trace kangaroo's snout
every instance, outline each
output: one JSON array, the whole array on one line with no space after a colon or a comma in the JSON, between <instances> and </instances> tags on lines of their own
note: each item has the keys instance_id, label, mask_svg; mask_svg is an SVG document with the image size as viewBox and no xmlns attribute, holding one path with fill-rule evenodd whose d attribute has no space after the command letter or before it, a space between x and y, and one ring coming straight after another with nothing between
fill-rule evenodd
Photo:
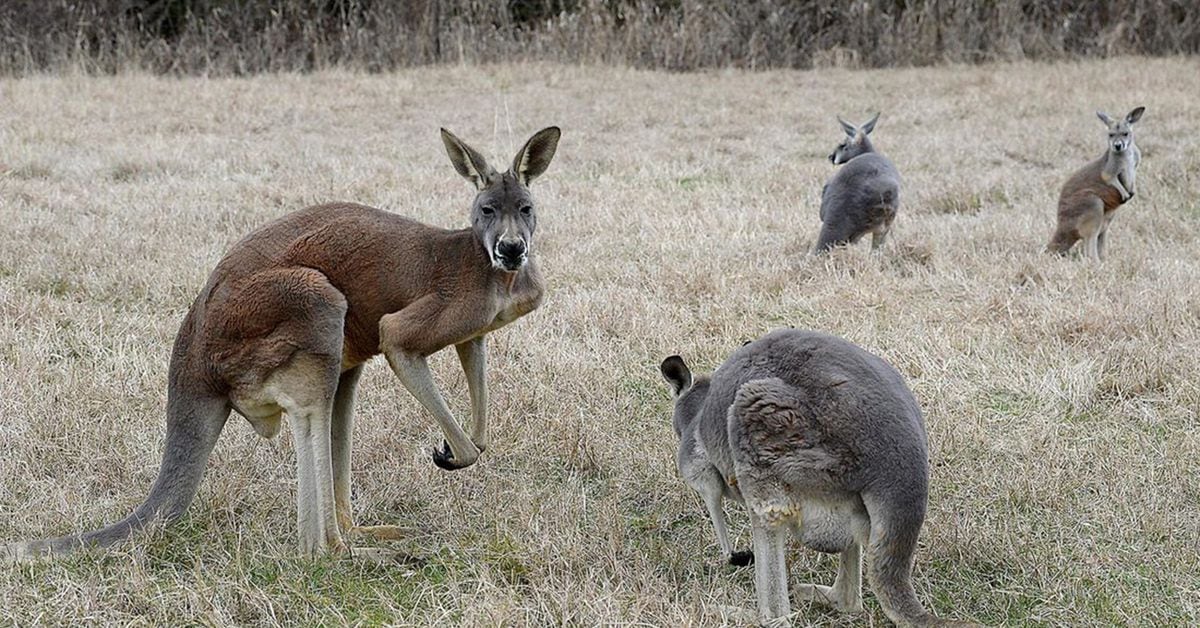
<instances>
[{"instance_id":1,"label":"kangaroo's snout","mask_svg":"<svg viewBox=\"0 0 1200 628\"><path fill-rule=\"evenodd\" d=\"M494 257L501 267L509 271L514 271L520 269L526 261L527 257L527 246L524 240L520 238L499 238L495 247Z\"/></svg>"}]
</instances>

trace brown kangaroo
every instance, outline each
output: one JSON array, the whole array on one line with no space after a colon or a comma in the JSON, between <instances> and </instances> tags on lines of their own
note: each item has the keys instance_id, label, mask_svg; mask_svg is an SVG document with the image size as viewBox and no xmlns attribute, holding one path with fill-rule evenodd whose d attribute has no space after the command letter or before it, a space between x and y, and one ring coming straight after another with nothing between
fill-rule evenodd
<instances>
[{"instance_id":1,"label":"brown kangaroo","mask_svg":"<svg viewBox=\"0 0 1200 628\"><path fill-rule=\"evenodd\" d=\"M1118 208L1132 198L1135 193L1136 169L1140 163L1141 155L1135 142L1132 125L1142 118L1145 108L1137 107L1123 118L1115 119L1100 110L1096 114L1107 127L1108 145L1105 155L1076 171L1063 186L1059 198L1056 230L1046 250L1062 255L1068 252L1076 242L1082 240L1084 252L1089 258L1098 261L1103 258L1107 231Z\"/></svg>"},{"instance_id":2,"label":"brown kangaroo","mask_svg":"<svg viewBox=\"0 0 1200 628\"><path fill-rule=\"evenodd\" d=\"M497 173L480 154L443 128L441 137L455 169L477 187L469 229L443 230L371 207L344 203L310 207L280 218L245 236L217 265L186 316L176 337L169 367L166 440L159 474L146 500L122 521L95 531L6 546L0 553L15 557L64 552L83 546L109 546L156 520L177 520L193 500L209 457L232 409L246 418L261 437L277 436L285 413L294 437L298 475L297 516L301 550L306 554L348 552L342 533L354 528L350 505L350 457L354 392L365 362L382 352L402 384L437 420L447 440L432 460L444 470L471 466L487 446L485 335L538 308L544 285L531 251L537 214L527 185L546 170L556 150L561 130L552 126L537 133L520 149L507 172ZM426 357L453 344L466 374L472 410L470 437L456 422L431 376ZM395 535L395 527L359 528L381 536Z\"/></svg>"}]
</instances>

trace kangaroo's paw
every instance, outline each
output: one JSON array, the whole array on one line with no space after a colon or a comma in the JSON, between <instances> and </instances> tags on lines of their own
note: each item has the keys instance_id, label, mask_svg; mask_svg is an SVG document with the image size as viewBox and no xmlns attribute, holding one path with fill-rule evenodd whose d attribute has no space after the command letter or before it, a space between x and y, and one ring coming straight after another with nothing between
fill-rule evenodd
<instances>
[{"instance_id":1,"label":"kangaroo's paw","mask_svg":"<svg viewBox=\"0 0 1200 628\"><path fill-rule=\"evenodd\" d=\"M861 599L857 601L842 599L836 590L828 586L812 584L800 584L795 587L796 599L814 602L834 608L842 613L859 613L863 611Z\"/></svg>"},{"instance_id":2,"label":"kangaroo's paw","mask_svg":"<svg viewBox=\"0 0 1200 628\"><path fill-rule=\"evenodd\" d=\"M458 461L454 456L447 441L443 441L443 449L440 451L434 448L432 456L434 464L440 468L447 470L456 470L468 467L475 463L477 458L464 462Z\"/></svg>"},{"instance_id":3,"label":"kangaroo's paw","mask_svg":"<svg viewBox=\"0 0 1200 628\"><path fill-rule=\"evenodd\" d=\"M729 561L730 565L740 567L751 565L754 561L754 555L752 551L735 551L730 554Z\"/></svg>"},{"instance_id":4,"label":"kangaroo's paw","mask_svg":"<svg viewBox=\"0 0 1200 628\"><path fill-rule=\"evenodd\" d=\"M353 534L371 537L377 540L401 540L413 536L413 531L397 526L383 525L377 525L375 526L356 526L350 529Z\"/></svg>"}]
</instances>

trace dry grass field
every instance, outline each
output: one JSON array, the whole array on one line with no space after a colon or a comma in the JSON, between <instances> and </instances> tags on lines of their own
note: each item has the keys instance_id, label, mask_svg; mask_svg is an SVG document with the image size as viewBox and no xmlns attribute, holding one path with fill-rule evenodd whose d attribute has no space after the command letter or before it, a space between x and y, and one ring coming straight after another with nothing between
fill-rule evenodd
<instances>
[{"instance_id":1,"label":"dry grass field","mask_svg":"<svg viewBox=\"0 0 1200 628\"><path fill-rule=\"evenodd\" d=\"M918 594L939 614L997 625L1200 625L1200 244L1200 62L1126 58L1101 62L865 71L663 73L544 65L422 69L375 76L340 73L227 80L57 76L0 82L0 542L58 535L116 521L142 500L155 476L163 440L166 366L177 325L218 258L243 234L286 212L326 200L355 200L448 227L464 226L472 189L453 171L436 132L443 125L503 164L532 132L551 123L564 128L556 161L534 188L541 204L537 247L549 290L542 309L491 336L493 443L476 467L448 474L430 463L438 428L379 360L368 367L360 393L353 473L358 522L408 526L412 536L391 545L412 557L394 565L296 557L294 461L289 433L267 442L235 414L228 423L187 519L113 549L28 564L0 564L0 624L82 624L715 625L733 621L726 607L754 608L752 570L723 566L701 502L675 475L669 392L656 367L671 352L708 371L745 340L785 324L840 334L885 357L904 374L925 409L932 459L930 508L914 573ZM905 175L901 212L886 251L873 256L865 243L820 260L805 255L817 232L819 195L839 133L834 115L859 121L881 108L875 143ZM1040 254L1052 230L1058 187L1070 172L1105 148L1097 107L1122 114L1139 103L1148 107L1137 136L1143 154L1138 194L1117 217L1102 265ZM796 605L798 625L888 625L869 592L865 617ZM794 547L790 554L792 581L833 581L836 560ZM433 361L458 416L468 409L464 379L451 351ZM750 546L745 513L734 506L732 524L738 547Z\"/></svg>"}]
</instances>

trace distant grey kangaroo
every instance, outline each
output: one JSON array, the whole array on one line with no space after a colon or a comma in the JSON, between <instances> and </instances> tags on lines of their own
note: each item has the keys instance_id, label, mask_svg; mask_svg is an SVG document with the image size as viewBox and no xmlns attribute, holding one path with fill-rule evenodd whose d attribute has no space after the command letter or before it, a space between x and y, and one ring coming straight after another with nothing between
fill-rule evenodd
<instances>
[{"instance_id":1,"label":"distant grey kangaroo","mask_svg":"<svg viewBox=\"0 0 1200 628\"><path fill-rule=\"evenodd\" d=\"M900 375L883 360L840 338L812 331L778 329L738 349L710 376L694 376L679 355L667 358L659 367L676 394L673 426L679 438L678 464L685 481L704 497L723 551L730 554L721 502L724 496L746 503L751 515L756 592L760 617L767 622L790 614L784 543L788 530L806 546L821 552L841 554L839 573L832 587L805 583L798 588L799 598L825 603L845 612L862 611L860 549L865 546L871 584L887 617L901 626L951 625L927 612L919 601L910 580L917 540L926 514L928 470L926 435L920 409Z\"/></svg>"},{"instance_id":2,"label":"distant grey kangaroo","mask_svg":"<svg viewBox=\"0 0 1200 628\"><path fill-rule=\"evenodd\" d=\"M1122 119L1115 119L1100 110L1096 115L1107 125L1108 147L1104 155L1075 172L1062 187L1058 203L1057 228L1046 250L1060 254L1068 252L1077 241L1082 240L1085 254L1094 261L1103 258L1107 230L1118 208L1132 198L1135 193L1135 177L1141 154L1135 143L1132 125L1141 118L1146 108L1139 106Z\"/></svg>"},{"instance_id":3,"label":"distant grey kangaroo","mask_svg":"<svg viewBox=\"0 0 1200 628\"><path fill-rule=\"evenodd\" d=\"M837 117L846 135L829 158L834 165L844 164L823 187L820 215L822 226L814 253L821 254L838 245L855 243L867 233L872 233L872 250L883 245L899 207L900 176L890 160L876 151L869 138L879 117L879 112L860 127L856 127Z\"/></svg>"}]
</instances>

